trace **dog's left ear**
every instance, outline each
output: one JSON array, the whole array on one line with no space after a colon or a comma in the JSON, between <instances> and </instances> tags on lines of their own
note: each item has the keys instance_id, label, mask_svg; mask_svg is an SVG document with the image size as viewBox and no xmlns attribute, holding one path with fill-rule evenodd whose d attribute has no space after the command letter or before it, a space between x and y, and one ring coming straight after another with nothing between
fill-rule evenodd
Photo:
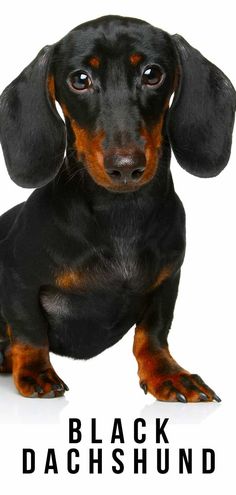
<instances>
[{"instance_id":1,"label":"dog's left ear","mask_svg":"<svg viewBox=\"0 0 236 495\"><path fill-rule=\"evenodd\" d=\"M227 164L230 154L236 102L236 93L230 81L223 72L201 55L201 53L189 45L185 39L178 35L173 35L172 39L178 59L179 71L179 79L178 86L173 103L170 109L167 122L169 138L178 163L188 172L199 177L213 177L219 174Z\"/></svg>"},{"instance_id":2,"label":"dog's left ear","mask_svg":"<svg viewBox=\"0 0 236 495\"><path fill-rule=\"evenodd\" d=\"M66 140L65 125L56 110L53 85L54 83L50 73L55 44L43 48L36 57L10 85L5 89L0 98L0 137L7 168L10 176L19 186L32 188L43 186L55 177L63 162Z\"/></svg>"}]
</instances>

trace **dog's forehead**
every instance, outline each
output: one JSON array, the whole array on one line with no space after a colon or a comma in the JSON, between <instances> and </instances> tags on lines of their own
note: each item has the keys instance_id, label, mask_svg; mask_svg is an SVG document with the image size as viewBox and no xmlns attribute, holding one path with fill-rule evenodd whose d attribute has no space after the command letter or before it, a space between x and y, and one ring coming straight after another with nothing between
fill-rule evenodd
<instances>
[{"instance_id":1,"label":"dog's forehead","mask_svg":"<svg viewBox=\"0 0 236 495\"><path fill-rule=\"evenodd\" d=\"M61 48L67 57L84 57L95 54L104 57L108 56L123 55L127 52L140 52L149 54L153 51L157 51L163 54L171 48L170 36L164 31L138 19L129 18L114 16L107 16L80 25L68 33L61 41Z\"/></svg>"}]
</instances>

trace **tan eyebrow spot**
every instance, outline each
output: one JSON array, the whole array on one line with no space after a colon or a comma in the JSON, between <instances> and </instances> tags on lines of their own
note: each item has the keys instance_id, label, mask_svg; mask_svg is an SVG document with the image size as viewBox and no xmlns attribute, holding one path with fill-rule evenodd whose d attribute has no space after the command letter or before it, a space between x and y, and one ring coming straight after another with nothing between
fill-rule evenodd
<instances>
[{"instance_id":1,"label":"tan eyebrow spot","mask_svg":"<svg viewBox=\"0 0 236 495\"><path fill-rule=\"evenodd\" d=\"M132 65L136 65L141 61L142 57L140 54L132 54L129 58L130 61Z\"/></svg>"},{"instance_id":2,"label":"tan eyebrow spot","mask_svg":"<svg viewBox=\"0 0 236 495\"><path fill-rule=\"evenodd\" d=\"M100 59L97 57L95 56L90 58L88 64L89 62L89 65L95 68L99 68L100 64Z\"/></svg>"}]
</instances>

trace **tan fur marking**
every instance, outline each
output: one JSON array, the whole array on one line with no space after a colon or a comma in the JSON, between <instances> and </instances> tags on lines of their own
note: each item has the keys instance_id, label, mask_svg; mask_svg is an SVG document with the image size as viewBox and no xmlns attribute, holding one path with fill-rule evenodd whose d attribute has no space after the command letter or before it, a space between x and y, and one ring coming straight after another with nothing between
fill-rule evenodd
<instances>
[{"instance_id":1,"label":"tan fur marking","mask_svg":"<svg viewBox=\"0 0 236 495\"><path fill-rule=\"evenodd\" d=\"M99 57L94 56L90 58L88 63L90 63L88 64L94 68L99 68L100 64L100 60Z\"/></svg>"},{"instance_id":2,"label":"tan fur marking","mask_svg":"<svg viewBox=\"0 0 236 495\"><path fill-rule=\"evenodd\" d=\"M153 284L152 283L151 289L154 289L160 286L164 281L170 277L173 272L173 267L170 265L166 265L168 266L163 267L161 271L159 273L156 279Z\"/></svg>"},{"instance_id":3,"label":"tan fur marking","mask_svg":"<svg viewBox=\"0 0 236 495\"><path fill-rule=\"evenodd\" d=\"M67 289L76 288L80 287L82 280L82 276L78 272L71 270L66 270L56 276L56 284L59 288L63 289Z\"/></svg>"},{"instance_id":4,"label":"tan fur marking","mask_svg":"<svg viewBox=\"0 0 236 495\"><path fill-rule=\"evenodd\" d=\"M156 337L147 330L144 325L136 326L134 341L133 351L138 363L138 372L140 384L145 391L150 393L159 400L170 401L174 401L179 400L177 394L181 394L189 402L197 402L201 401L200 391L205 395L205 400L211 401L214 400L214 392L210 389L200 380L200 382L196 376L191 374L183 368L174 360L169 351L168 346L161 347Z\"/></svg>"},{"instance_id":5,"label":"tan fur marking","mask_svg":"<svg viewBox=\"0 0 236 495\"><path fill-rule=\"evenodd\" d=\"M145 141L146 168L139 184L143 184L151 180L154 176L158 167L158 159L162 142L163 115L158 123L153 127L151 131L148 131L144 128L142 129L141 134Z\"/></svg>"},{"instance_id":6,"label":"tan fur marking","mask_svg":"<svg viewBox=\"0 0 236 495\"><path fill-rule=\"evenodd\" d=\"M67 388L63 381L57 375L50 362L49 355L49 350L47 345L39 347L37 347L27 344L17 343L11 345L11 351L13 371L13 379L18 390L24 397L46 397L48 393L52 397L56 397L62 395ZM58 384L60 389L57 388Z\"/></svg>"},{"instance_id":7,"label":"tan fur marking","mask_svg":"<svg viewBox=\"0 0 236 495\"><path fill-rule=\"evenodd\" d=\"M141 60L142 58L143 57L139 54L135 54L137 53L133 54L129 57L129 59L132 65L136 66Z\"/></svg>"},{"instance_id":8,"label":"tan fur marking","mask_svg":"<svg viewBox=\"0 0 236 495\"><path fill-rule=\"evenodd\" d=\"M54 78L51 74L48 78L48 90L50 98L53 103L55 102L55 85Z\"/></svg>"},{"instance_id":9,"label":"tan fur marking","mask_svg":"<svg viewBox=\"0 0 236 495\"><path fill-rule=\"evenodd\" d=\"M104 138L104 133L100 132L96 134L91 134L86 131L86 129L80 127L76 121L70 115L67 109L63 103L62 107L65 117L69 118L75 137L75 146L78 160L85 158L86 164L88 171L95 182L100 185L104 187L115 187L112 181L109 177L105 170L104 165L102 142Z\"/></svg>"},{"instance_id":10,"label":"tan fur marking","mask_svg":"<svg viewBox=\"0 0 236 495\"><path fill-rule=\"evenodd\" d=\"M160 372L162 367L163 361L170 361L176 364L169 352L168 347L163 348L156 346L152 345L150 336L148 332L145 328L141 326L137 326L135 332L133 351L136 358L138 362L138 373L141 381L145 381L146 378L156 375L158 371Z\"/></svg>"},{"instance_id":11,"label":"tan fur marking","mask_svg":"<svg viewBox=\"0 0 236 495\"><path fill-rule=\"evenodd\" d=\"M31 346L27 344L14 343L11 348L12 353L13 373L13 378L16 386L23 396L30 396L32 393L32 387L30 382L22 382L22 378L26 378L30 379L31 378L36 380L39 372L45 371L52 366L51 365L49 359L49 353L47 347L39 348ZM44 393L49 392L52 386L48 383L45 387Z\"/></svg>"},{"instance_id":12,"label":"tan fur marking","mask_svg":"<svg viewBox=\"0 0 236 495\"><path fill-rule=\"evenodd\" d=\"M133 351L138 363L138 372L140 383L146 383L148 392L157 397L157 389L164 381L170 379L171 376L174 382L180 373L189 373L182 369L178 364L171 356L167 346L165 347L161 347L153 344L151 337L145 327L137 326L135 333Z\"/></svg>"}]
</instances>

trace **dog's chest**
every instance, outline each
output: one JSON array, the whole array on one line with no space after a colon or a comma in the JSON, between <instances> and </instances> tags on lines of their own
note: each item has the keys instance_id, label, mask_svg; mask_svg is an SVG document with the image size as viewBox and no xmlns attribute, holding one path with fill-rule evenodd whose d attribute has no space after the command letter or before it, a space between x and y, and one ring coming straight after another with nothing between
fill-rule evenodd
<instances>
[{"instance_id":1,"label":"dog's chest","mask_svg":"<svg viewBox=\"0 0 236 495\"><path fill-rule=\"evenodd\" d=\"M113 283L122 284L133 285L134 283L138 284L144 276L144 270L142 269L141 258L135 237L126 238L113 236L112 248L107 258L106 255L101 255L94 267L94 271L103 276L109 275L113 281Z\"/></svg>"},{"instance_id":2,"label":"dog's chest","mask_svg":"<svg viewBox=\"0 0 236 495\"><path fill-rule=\"evenodd\" d=\"M50 335L50 347L58 352L58 342L63 341L63 352L74 356L77 348L82 349L84 341L89 341L88 355L94 355L107 347L114 344L139 318L143 311L144 303L149 282L149 277L140 259L140 255L135 238L124 239L113 237L112 244L109 249L100 247L92 250L91 257L84 265L74 268L58 276L55 287L49 287L41 293L41 303L47 314L52 331ZM72 344L73 351L66 349L69 340ZM81 343L77 346L77 337Z\"/></svg>"},{"instance_id":3,"label":"dog's chest","mask_svg":"<svg viewBox=\"0 0 236 495\"><path fill-rule=\"evenodd\" d=\"M155 270L158 253L156 249L152 249L146 237L149 232L148 225L146 230L138 217L131 217L124 213L123 223L120 219L121 215L119 215L119 221L115 221L113 216L112 221L102 222L98 223L100 229L94 229L92 239L87 243L81 256L78 257L77 261L71 260L71 262L59 275L56 280L56 285L65 290L70 289L87 292L123 290L141 293L146 290L152 281L154 268Z\"/></svg>"},{"instance_id":4,"label":"dog's chest","mask_svg":"<svg viewBox=\"0 0 236 495\"><path fill-rule=\"evenodd\" d=\"M151 281L152 275L151 265L152 265L151 255L147 256L138 246L137 239L133 238L128 238L113 237L112 243L109 247L105 246L93 247L91 250L91 256L82 264L68 269L57 278L57 285L66 291L70 290L87 293L93 293L99 291L109 292L124 291L135 293L136 291L139 293L147 289Z\"/></svg>"},{"instance_id":5,"label":"dog's chest","mask_svg":"<svg viewBox=\"0 0 236 495\"><path fill-rule=\"evenodd\" d=\"M91 254L84 264L68 267L64 270L60 270L56 278L54 288L43 295L43 304L46 310L51 313L58 313L66 315L77 294L80 300L80 304L90 299L94 302L98 298L103 297L104 305L107 301L108 306L114 303L120 309L127 301L131 296L133 302L143 294L147 292L151 285L153 274L152 267L153 265L152 254L141 251L139 239L132 236L126 237L113 236L112 243L108 246L94 246L91 250Z\"/></svg>"},{"instance_id":6,"label":"dog's chest","mask_svg":"<svg viewBox=\"0 0 236 495\"><path fill-rule=\"evenodd\" d=\"M116 218L114 215L111 223L107 225L107 232L103 239L101 236L99 241L93 248L95 256L91 260L88 266L88 274L101 286L107 287L110 282L114 289L120 287L138 291L147 286L152 275L151 265L155 264L154 258L156 257L156 253L151 254L151 250L146 238L149 231L149 226L143 222L143 218L137 215L129 215L129 212L124 211Z\"/></svg>"},{"instance_id":7,"label":"dog's chest","mask_svg":"<svg viewBox=\"0 0 236 495\"><path fill-rule=\"evenodd\" d=\"M157 251L152 249L146 239L145 230L140 229L137 221L128 222L128 218L124 218L123 224L116 225L114 220L112 226L107 223L107 231L104 226L99 232L95 230L93 236L92 241L87 243L87 247L77 261L65 267L59 267L55 280L55 287L43 295L42 303L47 312L54 314L63 314L66 319L72 311L74 315L78 307L86 313L86 318L95 311L98 319L101 312L107 318L106 325L108 326L116 320L119 314L136 312L141 298L145 297L152 284L157 262Z\"/></svg>"},{"instance_id":8,"label":"dog's chest","mask_svg":"<svg viewBox=\"0 0 236 495\"><path fill-rule=\"evenodd\" d=\"M45 291L41 295L41 301L46 312L53 317L66 319L77 318L83 313L86 320L91 319L96 322L103 320L99 323L107 328L112 328L117 321L125 315L129 318L136 310L136 301L144 291L144 286L147 287L148 283L148 278L146 273L142 268L138 251L135 239L122 239L114 237L112 241L112 246L108 249L101 246L98 248L94 247L91 251L91 256L84 264L68 268L57 276L54 286Z\"/></svg>"}]
</instances>

